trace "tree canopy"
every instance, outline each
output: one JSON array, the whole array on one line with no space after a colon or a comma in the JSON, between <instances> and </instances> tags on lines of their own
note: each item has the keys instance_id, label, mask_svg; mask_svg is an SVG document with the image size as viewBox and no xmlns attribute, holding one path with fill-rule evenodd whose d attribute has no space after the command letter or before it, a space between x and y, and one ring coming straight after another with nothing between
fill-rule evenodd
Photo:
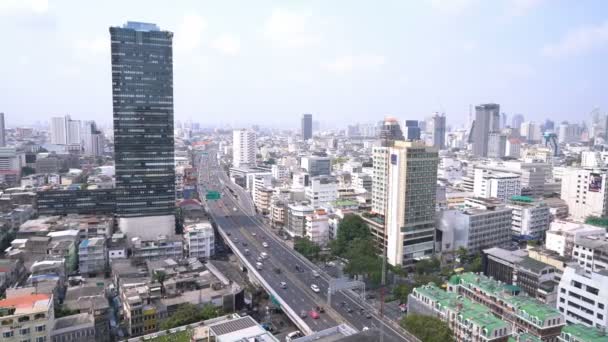
<instances>
[{"instance_id":1,"label":"tree canopy","mask_svg":"<svg viewBox=\"0 0 608 342\"><path fill-rule=\"evenodd\" d=\"M367 225L359 215L350 214L345 216L344 219L340 222L336 239L331 243L332 253L335 255L341 256L345 253L350 242L358 238L363 239L369 238L371 234Z\"/></svg>"},{"instance_id":2,"label":"tree canopy","mask_svg":"<svg viewBox=\"0 0 608 342\"><path fill-rule=\"evenodd\" d=\"M451 342L455 341L453 334L447 323L435 317L413 314L409 314L401 320L400 324L404 328L424 342Z\"/></svg>"},{"instance_id":3,"label":"tree canopy","mask_svg":"<svg viewBox=\"0 0 608 342\"><path fill-rule=\"evenodd\" d=\"M382 258L377 255L375 246L371 238L367 237L368 238L356 238L349 243L343 256L350 261L348 262L343 271L352 276L358 275L362 275L371 281L376 284L380 283L382 274Z\"/></svg>"},{"instance_id":4,"label":"tree canopy","mask_svg":"<svg viewBox=\"0 0 608 342\"><path fill-rule=\"evenodd\" d=\"M320 246L312 242L310 239L306 238L296 237L294 241L294 249L305 257L310 260L314 260L318 258L321 250Z\"/></svg>"},{"instance_id":5,"label":"tree canopy","mask_svg":"<svg viewBox=\"0 0 608 342\"><path fill-rule=\"evenodd\" d=\"M202 308L190 303L185 303L178 308L175 313L162 322L160 326L160 330L164 330L189 324L196 322L213 318L220 316L222 314L222 310L210 304L207 304Z\"/></svg>"}]
</instances>

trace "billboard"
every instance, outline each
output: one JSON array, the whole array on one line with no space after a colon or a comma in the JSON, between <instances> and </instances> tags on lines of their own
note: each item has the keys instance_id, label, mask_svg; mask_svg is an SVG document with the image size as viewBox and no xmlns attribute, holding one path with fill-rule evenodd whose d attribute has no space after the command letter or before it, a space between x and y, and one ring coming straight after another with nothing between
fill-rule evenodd
<instances>
[{"instance_id":1,"label":"billboard","mask_svg":"<svg viewBox=\"0 0 608 342\"><path fill-rule=\"evenodd\" d=\"M591 192L601 192L602 190L602 175L597 173L592 173L590 174L588 191Z\"/></svg>"}]
</instances>

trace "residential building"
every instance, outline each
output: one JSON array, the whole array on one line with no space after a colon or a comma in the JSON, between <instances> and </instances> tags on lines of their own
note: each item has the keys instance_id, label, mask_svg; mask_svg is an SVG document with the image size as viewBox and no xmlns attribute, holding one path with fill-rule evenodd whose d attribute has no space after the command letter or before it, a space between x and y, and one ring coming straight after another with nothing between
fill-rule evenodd
<instances>
[{"instance_id":1,"label":"residential building","mask_svg":"<svg viewBox=\"0 0 608 342\"><path fill-rule=\"evenodd\" d=\"M175 237L159 236L155 239L151 240L143 240L139 237L131 238L131 242L132 258L139 260L158 260L170 258L177 259L183 259L183 242L181 237Z\"/></svg>"},{"instance_id":2,"label":"residential building","mask_svg":"<svg viewBox=\"0 0 608 342\"><path fill-rule=\"evenodd\" d=\"M52 117L50 123L50 140L51 144L61 145L65 145L67 142L67 129L68 131L67 123L68 119L69 121L69 116L62 117Z\"/></svg>"},{"instance_id":3,"label":"residential building","mask_svg":"<svg viewBox=\"0 0 608 342\"><path fill-rule=\"evenodd\" d=\"M266 215L270 213L270 209L273 195L274 191L271 187L263 187L255 190L254 204L257 211L263 215Z\"/></svg>"},{"instance_id":4,"label":"residential building","mask_svg":"<svg viewBox=\"0 0 608 342\"><path fill-rule=\"evenodd\" d=\"M390 161L389 168L387 206L387 258L389 263L394 266L411 266L415 260L428 257L434 253L435 233L435 209L438 157L437 150L419 141L396 141L394 146L389 148Z\"/></svg>"},{"instance_id":5,"label":"residential building","mask_svg":"<svg viewBox=\"0 0 608 342\"><path fill-rule=\"evenodd\" d=\"M272 178L278 181L284 181L289 179L290 175L290 171L288 167L287 166L279 165L276 164L271 166Z\"/></svg>"},{"instance_id":6,"label":"residential building","mask_svg":"<svg viewBox=\"0 0 608 342\"><path fill-rule=\"evenodd\" d=\"M550 250L557 252L561 257L570 257L572 256L575 243L580 237L601 236L606 234L605 228L579 223L560 220L558 220L551 222L550 229L546 232L545 247Z\"/></svg>"},{"instance_id":7,"label":"residential building","mask_svg":"<svg viewBox=\"0 0 608 342\"><path fill-rule=\"evenodd\" d=\"M483 104L475 107L475 118L472 135L473 147L472 151L473 155L480 157L488 157L488 142L490 133L499 131L500 117L500 106L497 104Z\"/></svg>"},{"instance_id":8,"label":"residential building","mask_svg":"<svg viewBox=\"0 0 608 342\"><path fill-rule=\"evenodd\" d=\"M160 234L170 235L174 233L175 225L175 176L174 153L173 66L172 32L162 31L155 24L135 22L128 22L121 27L110 27L111 43L114 144L116 190L116 213L121 231L131 237L153 238ZM141 70L135 77L132 70Z\"/></svg>"},{"instance_id":9,"label":"residential building","mask_svg":"<svg viewBox=\"0 0 608 342\"><path fill-rule=\"evenodd\" d=\"M301 132L302 138L303 140L307 140L312 139L313 135L313 129L312 114L303 114L301 120Z\"/></svg>"},{"instance_id":10,"label":"residential building","mask_svg":"<svg viewBox=\"0 0 608 342\"><path fill-rule=\"evenodd\" d=\"M301 237L305 236L306 230L306 216L314 214L314 207L304 204L293 203L287 206L287 220L285 228L286 232L293 237Z\"/></svg>"},{"instance_id":11,"label":"residential building","mask_svg":"<svg viewBox=\"0 0 608 342\"><path fill-rule=\"evenodd\" d=\"M104 151L104 141L103 134L98 130L95 121L85 121L83 127L82 135L83 145L83 150L85 155L95 156L99 156L103 155Z\"/></svg>"},{"instance_id":12,"label":"residential building","mask_svg":"<svg viewBox=\"0 0 608 342\"><path fill-rule=\"evenodd\" d=\"M311 241L316 244L321 246L325 246L329 241L329 228L328 215L325 209L317 209L311 214L306 216L306 221L305 236Z\"/></svg>"},{"instance_id":13,"label":"residential building","mask_svg":"<svg viewBox=\"0 0 608 342\"><path fill-rule=\"evenodd\" d=\"M388 162L389 156L389 151L388 147L374 147L372 151L373 168L372 181L372 212L384 216L386 212L386 203L388 195L387 193L388 173L389 166Z\"/></svg>"},{"instance_id":14,"label":"residential building","mask_svg":"<svg viewBox=\"0 0 608 342\"><path fill-rule=\"evenodd\" d=\"M582 236L575 239L573 251L571 256L579 265L582 268L587 272L598 272L604 270L608 270L608 239L604 236L590 235L592 236Z\"/></svg>"},{"instance_id":15,"label":"residential building","mask_svg":"<svg viewBox=\"0 0 608 342\"><path fill-rule=\"evenodd\" d=\"M505 145L505 156L507 157L516 158L520 158L521 154L521 142L519 138L513 137L509 137L506 142Z\"/></svg>"},{"instance_id":16,"label":"residential building","mask_svg":"<svg viewBox=\"0 0 608 342\"><path fill-rule=\"evenodd\" d=\"M309 201L311 206L315 208L326 206L330 203L336 200L338 196L338 185L337 181L335 177L327 176L318 176L310 178L310 185L305 188L305 198Z\"/></svg>"},{"instance_id":17,"label":"residential building","mask_svg":"<svg viewBox=\"0 0 608 342\"><path fill-rule=\"evenodd\" d=\"M543 240L546 232L549 228L551 220L550 208L543 201L532 199L534 198L523 196L515 196L510 198L506 206L512 210L512 225L511 229L513 237L520 240Z\"/></svg>"},{"instance_id":18,"label":"residential building","mask_svg":"<svg viewBox=\"0 0 608 342\"><path fill-rule=\"evenodd\" d=\"M488 248L494 246L503 246L507 244L511 241L511 222L512 210L499 203L492 203L497 201L477 199L486 203L485 208L464 208L461 210L444 210L439 213L437 225L437 241L441 241L441 253L457 251L460 247L466 248L471 253L481 252L484 248Z\"/></svg>"},{"instance_id":19,"label":"residential building","mask_svg":"<svg viewBox=\"0 0 608 342\"><path fill-rule=\"evenodd\" d=\"M415 314L436 317L447 323L454 335L455 340L459 342L476 341L508 342L513 329L509 323L494 316L491 310L482 305L456 294L442 290L432 283L414 288L407 301L407 310L408 314Z\"/></svg>"},{"instance_id":20,"label":"residential building","mask_svg":"<svg viewBox=\"0 0 608 342\"><path fill-rule=\"evenodd\" d=\"M301 157L301 168L305 169L310 177L323 176L327 176L331 175L331 158L326 156L321 156L312 155L308 156Z\"/></svg>"},{"instance_id":21,"label":"residential building","mask_svg":"<svg viewBox=\"0 0 608 342\"><path fill-rule=\"evenodd\" d=\"M86 239L80 242L78 249L79 269L81 275L103 275L108 266L108 252L106 244L106 237L93 237L95 238Z\"/></svg>"},{"instance_id":22,"label":"residential building","mask_svg":"<svg viewBox=\"0 0 608 342\"><path fill-rule=\"evenodd\" d=\"M253 130L243 129L233 130L233 167L237 168L246 167L256 167L256 154L257 150L256 139L256 134Z\"/></svg>"},{"instance_id":23,"label":"residential building","mask_svg":"<svg viewBox=\"0 0 608 342\"><path fill-rule=\"evenodd\" d=\"M581 324L569 324L564 327L559 338L559 342L608 342L608 336L605 330L606 329L590 328Z\"/></svg>"},{"instance_id":24,"label":"residential building","mask_svg":"<svg viewBox=\"0 0 608 342\"><path fill-rule=\"evenodd\" d=\"M283 227L286 223L287 213L288 209L285 201L278 199L273 199L271 203L270 209L270 213L271 223L273 227Z\"/></svg>"},{"instance_id":25,"label":"residential building","mask_svg":"<svg viewBox=\"0 0 608 342\"><path fill-rule=\"evenodd\" d=\"M201 258L208 259L215 254L215 248L214 250L215 240L214 232L213 228L209 222L204 222L195 224L184 227L184 236L188 257Z\"/></svg>"},{"instance_id":26,"label":"residential building","mask_svg":"<svg viewBox=\"0 0 608 342\"><path fill-rule=\"evenodd\" d=\"M589 169L569 168L564 171L561 183L561 197L568 205L570 214L573 219L582 221L589 216L596 216L601 217L608 216L608 193L606 181L607 175L606 170L598 169Z\"/></svg>"},{"instance_id":27,"label":"residential building","mask_svg":"<svg viewBox=\"0 0 608 342\"><path fill-rule=\"evenodd\" d=\"M79 314L71 315L59 318L56 319L51 335L50 341L55 342L79 342L102 341L103 336L97 336L95 328L95 322L94 315L89 313L81 313Z\"/></svg>"},{"instance_id":28,"label":"residential building","mask_svg":"<svg viewBox=\"0 0 608 342\"><path fill-rule=\"evenodd\" d=\"M504 202L514 196L519 196L521 193L521 184L519 175L513 173L503 172L498 172L485 169L477 169L476 167L474 175L474 192L475 196L485 198L497 198Z\"/></svg>"},{"instance_id":29,"label":"residential building","mask_svg":"<svg viewBox=\"0 0 608 342\"><path fill-rule=\"evenodd\" d=\"M520 133L521 137L529 143L538 143L542 140L540 128L535 122L523 122L520 127Z\"/></svg>"},{"instance_id":30,"label":"residential building","mask_svg":"<svg viewBox=\"0 0 608 342\"><path fill-rule=\"evenodd\" d=\"M21 172L21 164L20 159L15 148L13 147L0 147L0 183L6 184L10 186L15 186L19 185L19 180Z\"/></svg>"},{"instance_id":31,"label":"residential building","mask_svg":"<svg viewBox=\"0 0 608 342\"><path fill-rule=\"evenodd\" d=\"M513 331L528 333L547 342L557 341L565 322L561 313L556 309L528 296L520 295L518 287L494 280L483 275L472 273L464 273L451 277L447 285L448 292L455 293L485 306L490 309L495 316L512 326Z\"/></svg>"},{"instance_id":32,"label":"residential building","mask_svg":"<svg viewBox=\"0 0 608 342\"><path fill-rule=\"evenodd\" d=\"M597 272L588 273L581 267L566 267L559 284L559 289L557 307L569 324L580 324L590 327L604 329L608 327L608 271L604 270Z\"/></svg>"},{"instance_id":33,"label":"residential building","mask_svg":"<svg viewBox=\"0 0 608 342\"><path fill-rule=\"evenodd\" d=\"M11 342L24 341L41 342L50 341L50 336L55 322L54 313L53 296L48 294L24 294L20 292L13 293L7 293L6 299L0 300L0 308L2 324L0 328L0 337L3 342Z\"/></svg>"}]
</instances>

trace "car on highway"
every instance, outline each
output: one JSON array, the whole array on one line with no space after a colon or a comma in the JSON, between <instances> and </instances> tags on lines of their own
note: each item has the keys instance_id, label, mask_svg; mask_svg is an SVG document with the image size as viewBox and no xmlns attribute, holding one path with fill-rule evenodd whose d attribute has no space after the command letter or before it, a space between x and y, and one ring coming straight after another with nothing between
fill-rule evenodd
<instances>
[{"instance_id":1,"label":"car on highway","mask_svg":"<svg viewBox=\"0 0 608 342\"><path fill-rule=\"evenodd\" d=\"M311 286L310 287L313 292L317 293L321 292L320 291L319 287L315 284L311 284Z\"/></svg>"},{"instance_id":2,"label":"car on highway","mask_svg":"<svg viewBox=\"0 0 608 342\"><path fill-rule=\"evenodd\" d=\"M256 236L258 235L254 232L252 232L251 235L255 237Z\"/></svg>"},{"instance_id":3,"label":"car on highway","mask_svg":"<svg viewBox=\"0 0 608 342\"><path fill-rule=\"evenodd\" d=\"M299 331L295 331L286 335L285 340L286 342L290 342L296 339L305 336Z\"/></svg>"},{"instance_id":4,"label":"car on highway","mask_svg":"<svg viewBox=\"0 0 608 342\"><path fill-rule=\"evenodd\" d=\"M302 318L306 318L307 316L307 312L305 310L301 310L303 311L300 311L300 317Z\"/></svg>"},{"instance_id":5,"label":"car on highway","mask_svg":"<svg viewBox=\"0 0 608 342\"><path fill-rule=\"evenodd\" d=\"M262 245L264 248L268 248L269 246L267 242L263 242Z\"/></svg>"},{"instance_id":6,"label":"car on highway","mask_svg":"<svg viewBox=\"0 0 608 342\"><path fill-rule=\"evenodd\" d=\"M320 315L317 311L313 310L312 310L309 312L309 316L314 319L318 319L320 316Z\"/></svg>"},{"instance_id":7,"label":"car on highway","mask_svg":"<svg viewBox=\"0 0 608 342\"><path fill-rule=\"evenodd\" d=\"M362 331L365 331L369 330L369 327L365 326L362 328Z\"/></svg>"},{"instance_id":8,"label":"car on highway","mask_svg":"<svg viewBox=\"0 0 608 342\"><path fill-rule=\"evenodd\" d=\"M266 259L268 256L269 255L265 252L262 252L260 255L262 259Z\"/></svg>"},{"instance_id":9,"label":"car on highway","mask_svg":"<svg viewBox=\"0 0 608 342\"><path fill-rule=\"evenodd\" d=\"M256 268L259 270L261 270L263 268L263 264L261 262L257 262L256 264Z\"/></svg>"},{"instance_id":10,"label":"car on highway","mask_svg":"<svg viewBox=\"0 0 608 342\"><path fill-rule=\"evenodd\" d=\"M233 242L237 243L239 240L237 237L234 237L233 240Z\"/></svg>"},{"instance_id":11,"label":"car on highway","mask_svg":"<svg viewBox=\"0 0 608 342\"><path fill-rule=\"evenodd\" d=\"M287 283L285 282L280 282L280 286L282 289L286 289L287 287Z\"/></svg>"},{"instance_id":12,"label":"car on highway","mask_svg":"<svg viewBox=\"0 0 608 342\"><path fill-rule=\"evenodd\" d=\"M313 269L312 273L315 278L321 277L320 276L320 275L318 271L314 270Z\"/></svg>"},{"instance_id":13,"label":"car on highway","mask_svg":"<svg viewBox=\"0 0 608 342\"><path fill-rule=\"evenodd\" d=\"M245 249L244 252L245 255L250 255L250 253L249 249Z\"/></svg>"},{"instance_id":14,"label":"car on highway","mask_svg":"<svg viewBox=\"0 0 608 342\"><path fill-rule=\"evenodd\" d=\"M371 319L372 317L371 313L367 312L365 316L367 319Z\"/></svg>"}]
</instances>

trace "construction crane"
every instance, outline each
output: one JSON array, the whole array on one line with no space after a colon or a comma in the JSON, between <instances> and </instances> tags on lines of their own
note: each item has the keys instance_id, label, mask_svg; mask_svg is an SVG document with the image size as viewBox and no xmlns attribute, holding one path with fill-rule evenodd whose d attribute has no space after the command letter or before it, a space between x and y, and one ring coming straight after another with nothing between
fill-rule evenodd
<instances>
[{"instance_id":1,"label":"construction crane","mask_svg":"<svg viewBox=\"0 0 608 342\"><path fill-rule=\"evenodd\" d=\"M551 132L545 132L543 136L544 136L545 146L553 149L553 155L557 157L559 153L559 149L557 141L557 136L555 133Z\"/></svg>"}]
</instances>

